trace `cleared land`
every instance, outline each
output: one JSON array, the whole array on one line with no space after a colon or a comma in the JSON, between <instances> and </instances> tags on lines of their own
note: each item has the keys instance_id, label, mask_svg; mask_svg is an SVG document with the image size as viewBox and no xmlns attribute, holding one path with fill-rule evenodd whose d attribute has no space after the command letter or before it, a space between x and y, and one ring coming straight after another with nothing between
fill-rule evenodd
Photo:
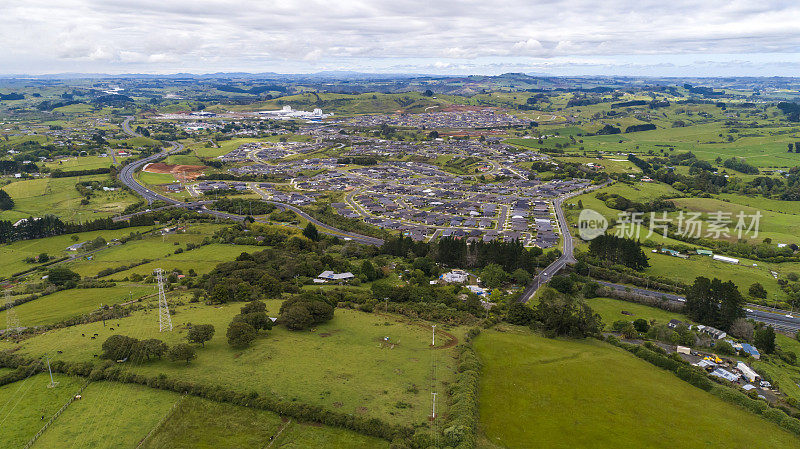
<instances>
[{"instance_id":1,"label":"cleared land","mask_svg":"<svg viewBox=\"0 0 800 449\"><path fill-rule=\"evenodd\" d=\"M388 442L364 436L347 430L325 426L297 423L270 412L214 402L197 398L188 397L183 400L170 417L147 441L143 447L147 449L212 448L229 449L265 447L270 441L270 437L275 438L270 447L281 448L357 448L388 448Z\"/></svg>"},{"instance_id":2,"label":"cleared land","mask_svg":"<svg viewBox=\"0 0 800 449\"><path fill-rule=\"evenodd\" d=\"M260 337L248 349L236 350L227 345L225 330L234 315L239 313L241 303L215 307L196 305L177 306L178 300L185 303L190 298L172 299L174 331L159 333L157 310L137 311L130 317L107 323L107 328L98 322L50 331L20 343L20 351L32 355L61 350L55 357L73 361L94 361L93 354L100 354L102 342L115 333L138 338L160 338L170 345L185 341L185 323L209 323L216 327L215 337L198 351L198 358L189 365L157 360L140 366L123 365L127 369L150 376L163 373L170 377L249 392L256 391L262 394L274 394L285 400L294 400L320 405L335 411L376 417L407 425L426 423L429 415L432 357L436 356L438 388L443 391L452 380L453 354L450 349L430 349L431 328L428 323L337 308L335 318L311 331L295 332L279 326ZM272 317L277 315L281 301L268 301L268 311ZM448 339L437 337L437 346L448 345ZM1 342L0 349L12 347L9 343ZM94 341L89 337L96 333L100 335ZM445 403L440 412L446 413Z\"/></svg>"},{"instance_id":3,"label":"cleared land","mask_svg":"<svg viewBox=\"0 0 800 449\"><path fill-rule=\"evenodd\" d=\"M632 321L637 319L642 318L648 321L655 320L659 323L668 323L672 318L684 321L687 319L682 314L669 312L664 310L640 304L609 298L598 297L585 300L595 312L600 314L603 322L608 329L613 322L620 320ZM622 311L630 312L630 315L621 314Z\"/></svg>"},{"instance_id":4,"label":"cleared land","mask_svg":"<svg viewBox=\"0 0 800 449\"><path fill-rule=\"evenodd\" d=\"M480 411L483 448L572 447L686 447L753 448L800 447L800 440L777 426L721 400L621 350L595 340L570 341L549 339L509 328L508 332L486 331L474 341L484 367L480 387Z\"/></svg>"}]
</instances>

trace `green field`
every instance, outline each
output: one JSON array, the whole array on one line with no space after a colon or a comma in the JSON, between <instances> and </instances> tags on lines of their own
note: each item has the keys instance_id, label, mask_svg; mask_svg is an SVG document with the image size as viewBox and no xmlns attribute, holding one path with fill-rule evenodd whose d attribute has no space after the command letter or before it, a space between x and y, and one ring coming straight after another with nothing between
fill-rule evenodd
<instances>
[{"instance_id":1,"label":"green field","mask_svg":"<svg viewBox=\"0 0 800 449\"><path fill-rule=\"evenodd\" d=\"M553 340L510 328L507 332L486 331L474 341L484 367L480 387L481 448L576 447L654 447L759 448L800 447L800 440L777 426L680 380L675 376L629 354L623 350L595 340Z\"/></svg>"},{"instance_id":2,"label":"green field","mask_svg":"<svg viewBox=\"0 0 800 449\"><path fill-rule=\"evenodd\" d=\"M54 374L54 380L60 383L56 388L47 388L51 378L46 373L33 375L27 379L0 387L0 440L4 448L22 448L70 398L79 391L80 387L85 383L84 379L58 374Z\"/></svg>"},{"instance_id":3,"label":"green field","mask_svg":"<svg viewBox=\"0 0 800 449\"><path fill-rule=\"evenodd\" d=\"M103 168L107 168L113 165L113 160L110 154L104 158L97 155L88 156L72 157L52 161L44 163L44 166L52 170L60 170L65 172ZM116 156L117 163L118 165L129 157L124 157ZM117 150L108 150L112 152Z\"/></svg>"},{"instance_id":4,"label":"green field","mask_svg":"<svg viewBox=\"0 0 800 449\"><path fill-rule=\"evenodd\" d=\"M601 315L603 323L607 329L616 321L621 320L631 321L642 318L648 321L655 320L659 323L665 324L674 318L685 322L686 318L682 314L669 312L661 309L631 302L608 298L597 297L586 300L587 304L597 313ZM621 313L623 310L632 314L630 315L625 315Z\"/></svg>"},{"instance_id":5,"label":"green field","mask_svg":"<svg viewBox=\"0 0 800 449\"><path fill-rule=\"evenodd\" d=\"M282 448L365 448L375 448L388 447L388 442L368 437L343 429L300 423L283 418L271 412L240 407L191 397L183 399L170 417L146 442L143 447L147 449L158 449L201 448L218 449L256 448L265 447L276 434L280 433L274 440L271 447Z\"/></svg>"},{"instance_id":6,"label":"green field","mask_svg":"<svg viewBox=\"0 0 800 449\"><path fill-rule=\"evenodd\" d=\"M176 178L172 174L166 173L152 173L143 171L139 171L135 175L138 181L144 184L154 185L167 184L175 182Z\"/></svg>"},{"instance_id":7,"label":"green field","mask_svg":"<svg viewBox=\"0 0 800 449\"><path fill-rule=\"evenodd\" d=\"M76 183L82 181L104 181L109 179L108 175L94 175L62 178L42 178L17 181L2 187L14 200L15 205L12 210L0 212L0 219L9 220L16 220L32 216L36 217L48 214L54 214L65 220L81 222L115 215L121 212L127 206L136 202L137 198L125 190L107 191L95 191L87 205L80 204L82 197L75 188Z\"/></svg>"},{"instance_id":8,"label":"green field","mask_svg":"<svg viewBox=\"0 0 800 449\"><path fill-rule=\"evenodd\" d=\"M21 326L25 327L58 323L66 319L88 313L97 310L101 305L112 305L138 298L145 295L156 293L153 285L123 284L114 287L104 288L76 289L65 290L41 297L34 300L14 307ZM6 312L0 310L0 319L4 324Z\"/></svg>"},{"instance_id":9,"label":"green field","mask_svg":"<svg viewBox=\"0 0 800 449\"><path fill-rule=\"evenodd\" d=\"M198 358L189 365L160 361L125 368L151 376L165 374L170 377L244 391L273 394L287 401L295 400L318 405L340 412L367 415L406 425L425 422L429 412L432 356L437 358L437 380L441 387L452 380L453 353L448 350L430 350L431 328L424 322L413 322L345 309L337 309L334 319L309 332L294 332L278 326L244 350L234 350L226 343L225 330L232 317L240 311L241 303L215 307L190 304L178 307L171 298L175 331L158 333L157 310L143 310L104 326L98 322L50 331L20 343L20 352L33 355L60 350L64 352L53 357L72 361L93 360L93 355L101 352L101 344L112 332L139 338L159 338L171 345L185 340L185 323L211 323L217 328L214 338L198 351ZM280 301L268 301L268 312L277 315ZM437 338L437 346L446 344L446 338ZM0 349L15 347L8 343L0 343ZM383 337L389 337L394 346L384 342ZM88 337L96 333L100 334L94 341ZM408 405L397 406L400 401ZM442 404L442 414L447 406Z\"/></svg>"},{"instance_id":10,"label":"green field","mask_svg":"<svg viewBox=\"0 0 800 449\"><path fill-rule=\"evenodd\" d=\"M143 386L102 381L91 383L82 393L82 399L74 401L41 436L34 447L49 448L134 448L138 443L167 413L180 397L177 393L148 388Z\"/></svg>"}]
</instances>

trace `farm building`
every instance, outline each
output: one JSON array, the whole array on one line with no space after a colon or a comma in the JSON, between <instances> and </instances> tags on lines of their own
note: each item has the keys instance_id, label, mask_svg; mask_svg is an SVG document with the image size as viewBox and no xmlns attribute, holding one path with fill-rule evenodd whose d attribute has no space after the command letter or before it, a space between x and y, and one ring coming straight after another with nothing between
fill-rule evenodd
<instances>
[{"instance_id":1,"label":"farm building","mask_svg":"<svg viewBox=\"0 0 800 449\"><path fill-rule=\"evenodd\" d=\"M739 263L739 259L734 258L716 254L712 256L712 259L715 260L727 263L733 264L737 264Z\"/></svg>"},{"instance_id":2,"label":"farm building","mask_svg":"<svg viewBox=\"0 0 800 449\"><path fill-rule=\"evenodd\" d=\"M754 370L744 363L740 361L738 362L736 367L742 374L744 378L751 382L756 382L757 379L760 379L760 376Z\"/></svg>"}]
</instances>

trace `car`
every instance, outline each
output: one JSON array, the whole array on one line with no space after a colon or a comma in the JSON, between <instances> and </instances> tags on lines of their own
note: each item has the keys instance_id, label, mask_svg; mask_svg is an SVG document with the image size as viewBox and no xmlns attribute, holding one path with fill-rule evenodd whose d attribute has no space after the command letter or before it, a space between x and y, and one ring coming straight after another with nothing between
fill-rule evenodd
<instances>
[{"instance_id":1,"label":"car","mask_svg":"<svg viewBox=\"0 0 800 449\"><path fill-rule=\"evenodd\" d=\"M748 308L744 310L746 310L746 312L751 313L753 313L753 310Z\"/></svg>"},{"instance_id":2,"label":"car","mask_svg":"<svg viewBox=\"0 0 800 449\"><path fill-rule=\"evenodd\" d=\"M794 316L790 314L786 314L785 317L790 318L794 318Z\"/></svg>"}]
</instances>

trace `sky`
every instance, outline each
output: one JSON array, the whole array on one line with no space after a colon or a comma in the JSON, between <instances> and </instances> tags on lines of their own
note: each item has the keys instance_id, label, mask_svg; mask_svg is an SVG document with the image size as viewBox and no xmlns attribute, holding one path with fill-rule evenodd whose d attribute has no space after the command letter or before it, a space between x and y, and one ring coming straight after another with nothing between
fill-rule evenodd
<instances>
[{"instance_id":1,"label":"sky","mask_svg":"<svg viewBox=\"0 0 800 449\"><path fill-rule=\"evenodd\" d=\"M699 76L800 76L800 1L636 0L424 0L338 0L334 1L282 0L0 0L0 74L103 73L188 73L249 72L308 73L324 71L354 71L376 73L410 73L444 75L519 73L558 75Z\"/></svg>"}]
</instances>

